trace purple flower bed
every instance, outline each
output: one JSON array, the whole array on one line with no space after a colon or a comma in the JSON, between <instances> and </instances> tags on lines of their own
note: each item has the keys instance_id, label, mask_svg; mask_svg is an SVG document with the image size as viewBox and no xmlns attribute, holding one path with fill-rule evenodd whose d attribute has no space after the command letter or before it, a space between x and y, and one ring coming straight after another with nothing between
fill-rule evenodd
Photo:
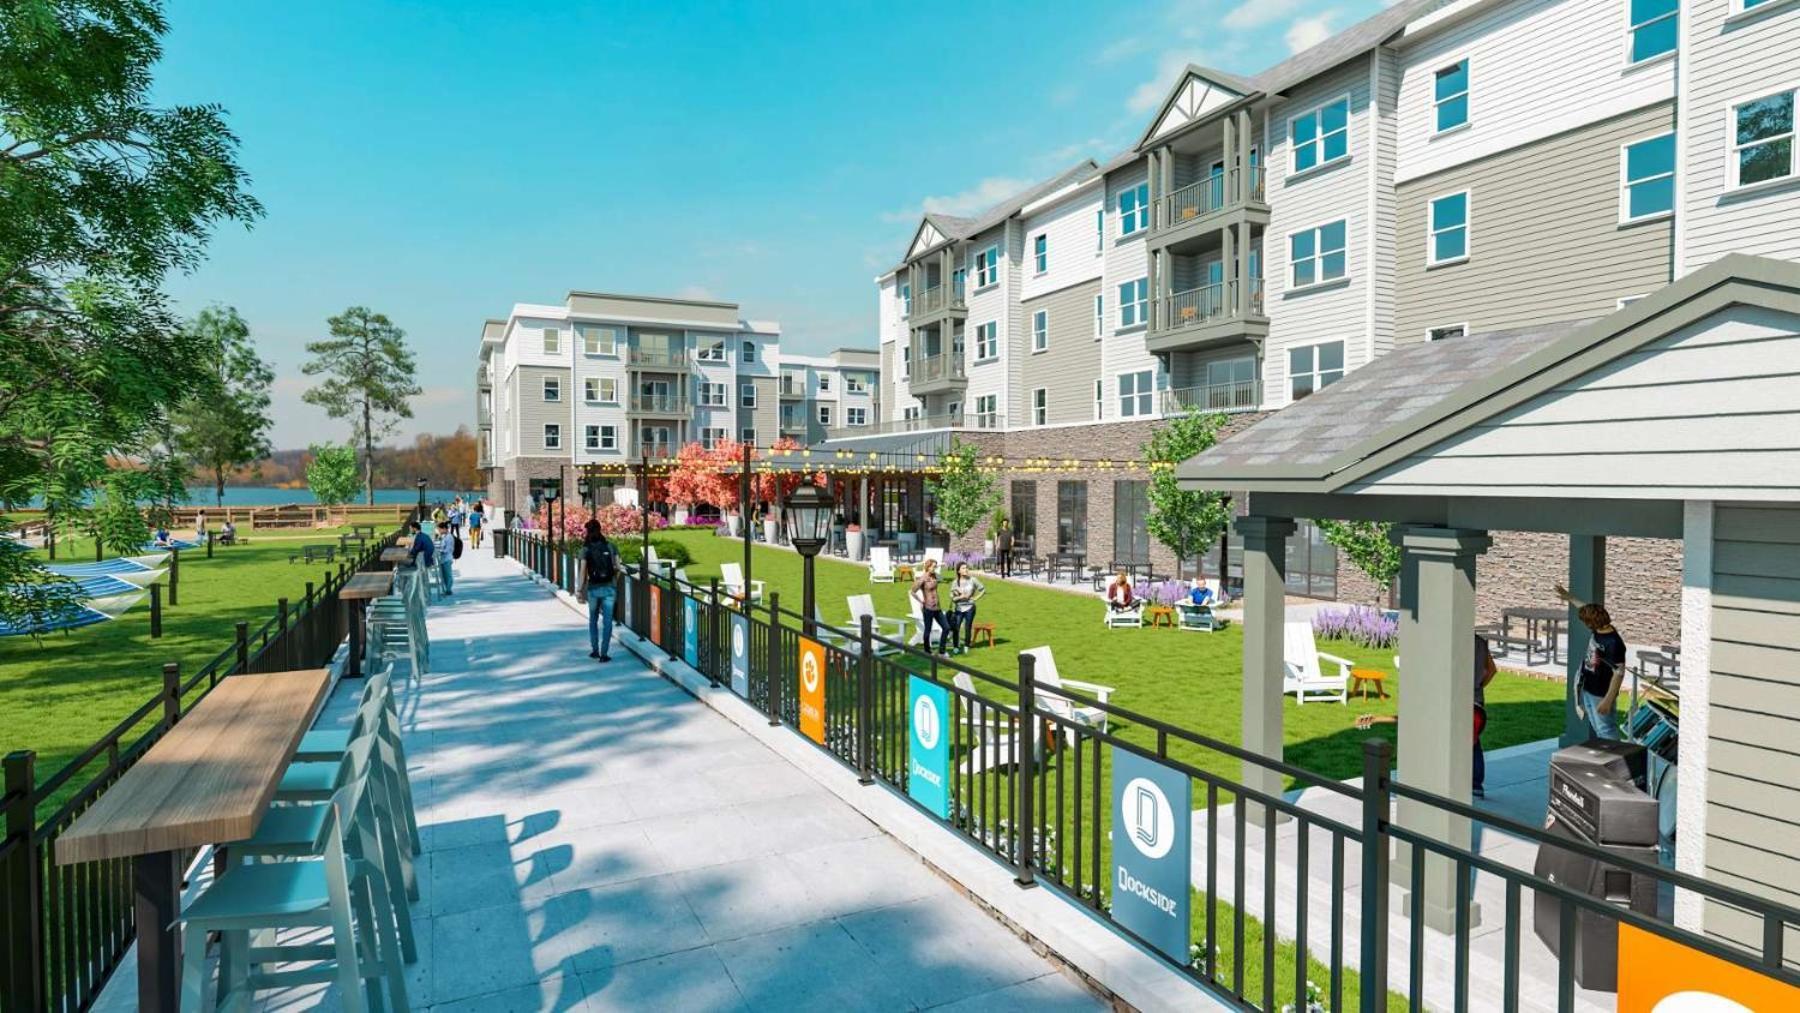
<instances>
[{"instance_id":1,"label":"purple flower bed","mask_svg":"<svg viewBox=\"0 0 1800 1013\"><path fill-rule=\"evenodd\" d=\"M1379 648L1390 648L1397 643L1397 621L1374 607L1357 605L1342 609L1322 609L1315 613L1312 623L1316 637L1347 640L1366 647Z\"/></svg>"},{"instance_id":2,"label":"purple flower bed","mask_svg":"<svg viewBox=\"0 0 1800 1013\"><path fill-rule=\"evenodd\" d=\"M1134 597L1159 606L1172 606L1188 600L1189 593L1187 585L1183 582L1175 580L1165 580L1152 582L1139 579L1134 581L1132 590Z\"/></svg>"}]
</instances>

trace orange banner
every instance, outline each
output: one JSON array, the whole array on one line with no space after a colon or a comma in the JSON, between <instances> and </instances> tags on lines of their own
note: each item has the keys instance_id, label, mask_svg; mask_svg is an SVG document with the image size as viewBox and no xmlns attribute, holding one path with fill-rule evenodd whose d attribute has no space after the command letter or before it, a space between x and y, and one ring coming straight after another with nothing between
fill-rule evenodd
<instances>
[{"instance_id":1,"label":"orange banner","mask_svg":"<svg viewBox=\"0 0 1800 1013\"><path fill-rule=\"evenodd\" d=\"M1618 1013L1676 1013L1686 1010L1720 1013L1725 1010L1770 1011L1800 1010L1800 989L1740 966L1626 924L1619 925Z\"/></svg>"},{"instance_id":2,"label":"orange banner","mask_svg":"<svg viewBox=\"0 0 1800 1013\"><path fill-rule=\"evenodd\" d=\"M825 741L825 652L822 644L800 636L797 679L799 687L799 728L803 735L822 745Z\"/></svg>"},{"instance_id":3,"label":"orange banner","mask_svg":"<svg viewBox=\"0 0 1800 1013\"><path fill-rule=\"evenodd\" d=\"M650 607L649 611L650 623L650 638L654 644L661 647L661 610L660 587L652 584L649 589Z\"/></svg>"}]
</instances>

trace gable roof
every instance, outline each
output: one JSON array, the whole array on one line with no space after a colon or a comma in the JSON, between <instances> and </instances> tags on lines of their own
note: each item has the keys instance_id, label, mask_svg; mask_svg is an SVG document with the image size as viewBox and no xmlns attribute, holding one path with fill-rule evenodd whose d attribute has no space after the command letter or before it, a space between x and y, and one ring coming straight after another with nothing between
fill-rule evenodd
<instances>
[{"instance_id":1,"label":"gable roof","mask_svg":"<svg viewBox=\"0 0 1800 1013\"><path fill-rule=\"evenodd\" d=\"M1175 472L1184 489L1337 492L1405 456L1453 436L1733 303L1800 305L1800 264L1733 253L1606 317L1589 322L1514 330L1410 346L1384 355L1339 381L1179 465Z\"/></svg>"},{"instance_id":2,"label":"gable roof","mask_svg":"<svg viewBox=\"0 0 1800 1013\"><path fill-rule=\"evenodd\" d=\"M1252 81L1218 70L1190 63L1180 75L1152 118L1133 150L1140 151L1161 135L1177 131L1190 124L1206 120L1230 107L1236 107L1244 100L1259 97L1262 93Z\"/></svg>"},{"instance_id":3,"label":"gable roof","mask_svg":"<svg viewBox=\"0 0 1800 1013\"><path fill-rule=\"evenodd\" d=\"M995 204L973 217L959 217L936 212L926 212L905 257L893 270L903 269L907 262L941 247L943 243L969 238L1003 222L1028 204L1073 182L1088 178L1101 170L1092 159L1084 159L1059 173L1014 194ZM918 247L917 240L928 224L945 238L924 248Z\"/></svg>"}]
</instances>

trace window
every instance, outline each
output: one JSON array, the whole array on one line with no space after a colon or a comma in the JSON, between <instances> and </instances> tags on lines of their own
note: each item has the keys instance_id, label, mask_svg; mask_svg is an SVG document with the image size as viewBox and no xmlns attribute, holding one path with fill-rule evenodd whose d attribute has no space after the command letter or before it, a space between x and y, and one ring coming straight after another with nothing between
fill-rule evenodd
<instances>
[{"instance_id":1,"label":"window","mask_svg":"<svg viewBox=\"0 0 1800 1013\"><path fill-rule=\"evenodd\" d=\"M1346 221L1340 220L1290 235L1290 287L1296 289L1343 279L1347 273L1346 247L1347 237Z\"/></svg>"},{"instance_id":2,"label":"window","mask_svg":"<svg viewBox=\"0 0 1800 1013\"><path fill-rule=\"evenodd\" d=\"M701 382L700 387L700 403L702 407L722 408L727 406L727 387L724 383L708 382Z\"/></svg>"},{"instance_id":3,"label":"window","mask_svg":"<svg viewBox=\"0 0 1800 1013\"><path fill-rule=\"evenodd\" d=\"M708 449L714 448L728 440L728 429L721 427L704 427L702 431L702 445Z\"/></svg>"},{"instance_id":4,"label":"window","mask_svg":"<svg viewBox=\"0 0 1800 1013\"><path fill-rule=\"evenodd\" d=\"M1038 310L1033 313L1032 320L1032 348L1034 352L1046 351L1048 347L1048 310Z\"/></svg>"},{"instance_id":5,"label":"window","mask_svg":"<svg viewBox=\"0 0 1800 1013\"><path fill-rule=\"evenodd\" d=\"M831 405L819 405L817 408L817 415L820 425L828 427L832 425L833 414Z\"/></svg>"},{"instance_id":6,"label":"window","mask_svg":"<svg viewBox=\"0 0 1800 1013\"><path fill-rule=\"evenodd\" d=\"M543 379L543 401L548 402L560 402L560 378L546 375Z\"/></svg>"},{"instance_id":7,"label":"window","mask_svg":"<svg viewBox=\"0 0 1800 1013\"><path fill-rule=\"evenodd\" d=\"M1094 382L1094 400L1093 404L1094 414L1094 419L1098 421L1102 420L1104 415L1104 381L1097 378Z\"/></svg>"},{"instance_id":8,"label":"window","mask_svg":"<svg viewBox=\"0 0 1800 1013\"><path fill-rule=\"evenodd\" d=\"M1435 129L1439 134L1468 124L1469 60L1465 58L1456 63L1436 71L1434 83Z\"/></svg>"},{"instance_id":9,"label":"window","mask_svg":"<svg viewBox=\"0 0 1800 1013\"><path fill-rule=\"evenodd\" d=\"M1622 184L1620 218L1621 222L1635 222L1672 214L1674 203L1675 134L1668 133L1626 145L1622 149Z\"/></svg>"},{"instance_id":10,"label":"window","mask_svg":"<svg viewBox=\"0 0 1800 1013\"><path fill-rule=\"evenodd\" d=\"M1086 552L1085 538L1088 526L1087 505L1087 482L1080 480L1066 480L1057 482L1058 515L1057 520L1057 539L1059 552Z\"/></svg>"},{"instance_id":11,"label":"window","mask_svg":"<svg viewBox=\"0 0 1800 1013\"><path fill-rule=\"evenodd\" d=\"M978 325L976 329L976 361L984 361L997 358L998 347L997 338L997 323L990 321Z\"/></svg>"},{"instance_id":12,"label":"window","mask_svg":"<svg viewBox=\"0 0 1800 1013\"><path fill-rule=\"evenodd\" d=\"M1033 240L1034 252L1034 262L1035 272L1040 275L1047 272L1048 264L1048 239L1047 234L1040 234Z\"/></svg>"},{"instance_id":13,"label":"window","mask_svg":"<svg viewBox=\"0 0 1800 1013\"><path fill-rule=\"evenodd\" d=\"M1153 371L1145 370L1136 372L1120 374L1118 378L1119 413L1120 417L1130 417L1147 416L1152 412Z\"/></svg>"},{"instance_id":14,"label":"window","mask_svg":"<svg viewBox=\"0 0 1800 1013\"><path fill-rule=\"evenodd\" d=\"M1103 253L1106 232L1105 225L1105 211L1103 207L1096 211L1095 223L1096 227L1096 253Z\"/></svg>"},{"instance_id":15,"label":"window","mask_svg":"<svg viewBox=\"0 0 1800 1013\"><path fill-rule=\"evenodd\" d=\"M1009 500L1011 523L1016 540L1024 540L1028 543L1036 538L1036 481L1013 480L1010 484Z\"/></svg>"},{"instance_id":16,"label":"window","mask_svg":"<svg viewBox=\"0 0 1800 1013\"><path fill-rule=\"evenodd\" d=\"M1795 91L1787 91L1735 105L1732 112L1731 174L1734 186L1746 186L1795 176L1797 172L1795 150Z\"/></svg>"},{"instance_id":17,"label":"window","mask_svg":"<svg viewBox=\"0 0 1800 1013\"><path fill-rule=\"evenodd\" d=\"M1147 227L1149 222L1148 182L1133 188L1121 191L1118 196L1118 207L1121 237L1131 235Z\"/></svg>"},{"instance_id":18,"label":"window","mask_svg":"<svg viewBox=\"0 0 1800 1013\"><path fill-rule=\"evenodd\" d=\"M747 427L742 429L740 434L740 438L743 443L754 445L756 441L756 429Z\"/></svg>"},{"instance_id":19,"label":"window","mask_svg":"<svg viewBox=\"0 0 1800 1013\"><path fill-rule=\"evenodd\" d=\"M613 378L603 378L589 377L584 379L584 399L590 403L617 403L617 381Z\"/></svg>"},{"instance_id":20,"label":"window","mask_svg":"<svg viewBox=\"0 0 1800 1013\"><path fill-rule=\"evenodd\" d=\"M998 279L998 265L999 245L994 245L976 254L975 265L978 288L984 288L997 283Z\"/></svg>"},{"instance_id":21,"label":"window","mask_svg":"<svg viewBox=\"0 0 1800 1013\"><path fill-rule=\"evenodd\" d=\"M847 373L844 378L845 382L845 392L851 394L862 394L868 392L869 380L865 374Z\"/></svg>"},{"instance_id":22,"label":"window","mask_svg":"<svg viewBox=\"0 0 1800 1013\"><path fill-rule=\"evenodd\" d=\"M700 343L695 358L700 361L717 362L726 362L726 347L723 339L703 339Z\"/></svg>"},{"instance_id":23,"label":"window","mask_svg":"<svg viewBox=\"0 0 1800 1013\"><path fill-rule=\"evenodd\" d=\"M997 405L997 395L990 394L978 396L975 402L976 419L975 423L978 428L989 429L998 428Z\"/></svg>"},{"instance_id":24,"label":"window","mask_svg":"<svg viewBox=\"0 0 1800 1013\"><path fill-rule=\"evenodd\" d=\"M1680 0L1627 0L1629 25L1628 32L1628 58L1631 63L1637 63L1677 50L1679 41L1678 29Z\"/></svg>"},{"instance_id":25,"label":"window","mask_svg":"<svg viewBox=\"0 0 1800 1013\"><path fill-rule=\"evenodd\" d=\"M589 355L615 355L617 348L617 333L613 328L599 327L580 327L580 332L583 342L585 353Z\"/></svg>"},{"instance_id":26,"label":"window","mask_svg":"<svg viewBox=\"0 0 1800 1013\"><path fill-rule=\"evenodd\" d=\"M1456 263L1467 259L1469 255L1469 193L1465 191L1431 200L1429 206L1428 264L1433 265Z\"/></svg>"},{"instance_id":27,"label":"window","mask_svg":"<svg viewBox=\"0 0 1800 1013\"><path fill-rule=\"evenodd\" d=\"M1255 407L1258 399L1258 390L1256 382L1256 360L1251 357L1210 362L1207 366L1207 385L1205 407L1209 410Z\"/></svg>"},{"instance_id":28,"label":"window","mask_svg":"<svg viewBox=\"0 0 1800 1013\"><path fill-rule=\"evenodd\" d=\"M903 283L900 287L900 294L902 306L902 316L910 316L911 308L911 287L909 283Z\"/></svg>"},{"instance_id":29,"label":"window","mask_svg":"<svg viewBox=\"0 0 1800 1013\"><path fill-rule=\"evenodd\" d=\"M903 420L918 420L921 416L921 409L918 405L903 407Z\"/></svg>"},{"instance_id":30,"label":"window","mask_svg":"<svg viewBox=\"0 0 1800 1013\"><path fill-rule=\"evenodd\" d=\"M602 449L602 427L598 425L586 425L584 431L584 444L586 449L590 451L598 451Z\"/></svg>"},{"instance_id":31,"label":"window","mask_svg":"<svg viewBox=\"0 0 1800 1013\"><path fill-rule=\"evenodd\" d=\"M1147 565L1150 559L1150 540L1147 527L1148 505L1148 482L1141 480L1114 480L1113 485L1113 560Z\"/></svg>"},{"instance_id":32,"label":"window","mask_svg":"<svg viewBox=\"0 0 1800 1013\"><path fill-rule=\"evenodd\" d=\"M1147 277L1119 285L1119 324L1121 328L1147 324Z\"/></svg>"},{"instance_id":33,"label":"window","mask_svg":"<svg viewBox=\"0 0 1800 1013\"><path fill-rule=\"evenodd\" d=\"M543 431L543 445L545 450L553 450L560 449L560 442L561 438L560 425L556 424L545 424Z\"/></svg>"},{"instance_id":34,"label":"window","mask_svg":"<svg viewBox=\"0 0 1800 1013\"><path fill-rule=\"evenodd\" d=\"M1105 325L1105 316L1103 295L1095 294L1094 301L1093 336L1097 341L1103 336Z\"/></svg>"},{"instance_id":35,"label":"window","mask_svg":"<svg viewBox=\"0 0 1800 1013\"><path fill-rule=\"evenodd\" d=\"M1314 345L1289 348L1289 378L1291 399L1297 401L1340 379L1343 374L1344 344L1341 340Z\"/></svg>"},{"instance_id":36,"label":"window","mask_svg":"<svg viewBox=\"0 0 1800 1013\"><path fill-rule=\"evenodd\" d=\"M846 412L846 420L848 425L854 427L862 427L867 425L867 409L862 407L847 407Z\"/></svg>"},{"instance_id":37,"label":"window","mask_svg":"<svg viewBox=\"0 0 1800 1013\"><path fill-rule=\"evenodd\" d=\"M1032 425L1037 426L1043 426L1047 424L1047 388L1033 388L1032 395Z\"/></svg>"},{"instance_id":38,"label":"window","mask_svg":"<svg viewBox=\"0 0 1800 1013\"><path fill-rule=\"evenodd\" d=\"M741 361L747 364L756 362L756 346L754 342L748 341L744 341L742 347L742 352Z\"/></svg>"},{"instance_id":39,"label":"window","mask_svg":"<svg viewBox=\"0 0 1800 1013\"><path fill-rule=\"evenodd\" d=\"M553 355L559 353L560 343L558 328L543 328L542 335L542 347L544 353Z\"/></svg>"},{"instance_id":40,"label":"window","mask_svg":"<svg viewBox=\"0 0 1800 1013\"><path fill-rule=\"evenodd\" d=\"M821 393L829 393L832 389L832 374L824 372L818 373L818 391Z\"/></svg>"},{"instance_id":41,"label":"window","mask_svg":"<svg viewBox=\"0 0 1800 1013\"><path fill-rule=\"evenodd\" d=\"M912 358L910 354L910 348L899 349L898 355L901 363L902 379L910 379L911 365Z\"/></svg>"},{"instance_id":42,"label":"window","mask_svg":"<svg viewBox=\"0 0 1800 1013\"><path fill-rule=\"evenodd\" d=\"M1345 96L1294 117L1289 122L1291 158L1291 173L1300 173L1331 163L1348 156L1348 135L1349 97Z\"/></svg>"},{"instance_id":43,"label":"window","mask_svg":"<svg viewBox=\"0 0 1800 1013\"><path fill-rule=\"evenodd\" d=\"M754 383L747 382L740 385L740 407L751 408L756 407L757 401L756 387Z\"/></svg>"},{"instance_id":44,"label":"window","mask_svg":"<svg viewBox=\"0 0 1800 1013\"><path fill-rule=\"evenodd\" d=\"M1466 335L1467 327L1463 324L1429 328L1427 332L1426 341L1433 341L1462 338Z\"/></svg>"}]
</instances>

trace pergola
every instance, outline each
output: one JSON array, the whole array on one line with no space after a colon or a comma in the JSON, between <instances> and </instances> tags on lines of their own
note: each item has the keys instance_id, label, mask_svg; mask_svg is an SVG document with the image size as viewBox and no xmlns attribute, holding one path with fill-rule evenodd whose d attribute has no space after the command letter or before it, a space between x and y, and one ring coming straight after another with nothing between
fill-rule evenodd
<instances>
[{"instance_id":1,"label":"pergola","mask_svg":"<svg viewBox=\"0 0 1800 1013\"><path fill-rule=\"evenodd\" d=\"M1788 902L1800 893L1800 790L1800 611L1800 265L1734 254L1598 321L1514 330L1402 347L1177 468L1183 486L1197 490L1249 490L1247 514L1238 520L1245 553L1243 745L1272 758L1282 756L1284 553L1296 517L1392 521L1401 551L1399 781L1466 803L1470 793L1476 562L1495 530L1561 533L1569 537L1567 586L1579 599L1605 600L1607 538L1638 536L1683 540L1682 631L1677 868ZM1761 925L1728 908L1682 898L1676 916L1684 925L1756 944ZM1454 910L1455 868L1434 858L1425 872L1426 917L1434 927L1449 928ZM1402 803L1399 820L1458 846L1470 843L1468 820ZM1564 742L1587 738L1571 699L1588 635L1571 614ZM1271 773L1246 767L1245 782L1271 793L1282 788Z\"/></svg>"}]
</instances>

